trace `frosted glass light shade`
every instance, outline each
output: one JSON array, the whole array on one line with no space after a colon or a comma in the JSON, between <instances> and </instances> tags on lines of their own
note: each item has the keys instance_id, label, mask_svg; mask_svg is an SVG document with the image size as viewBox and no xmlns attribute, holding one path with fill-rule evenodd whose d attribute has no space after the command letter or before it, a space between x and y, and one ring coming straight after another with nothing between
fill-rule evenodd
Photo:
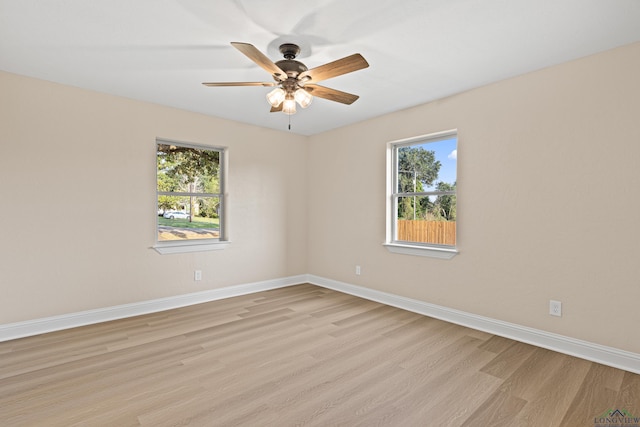
<instances>
[{"instance_id":1,"label":"frosted glass light shade","mask_svg":"<svg viewBox=\"0 0 640 427\"><path fill-rule=\"evenodd\" d=\"M266 97L270 105L274 107L277 107L284 101L285 97L285 92L282 88L278 87L277 87L266 95Z\"/></svg>"},{"instance_id":2,"label":"frosted glass light shade","mask_svg":"<svg viewBox=\"0 0 640 427\"><path fill-rule=\"evenodd\" d=\"M296 103L295 99L293 97L289 98L288 98L283 101L283 107L282 111L286 114L291 115L296 113Z\"/></svg>"},{"instance_id":3,"label":"frosted glass light shade","mask_svg":"<svg viewBox=\"0 0 640 427\"><path fill-rule=\"evenodd\" d=\"M297 89L294 95L295 99L300 105L303 108L307 108L311 103L313 99L312 95L310 93L303 89Z\"/></svg>"}]
</instances>

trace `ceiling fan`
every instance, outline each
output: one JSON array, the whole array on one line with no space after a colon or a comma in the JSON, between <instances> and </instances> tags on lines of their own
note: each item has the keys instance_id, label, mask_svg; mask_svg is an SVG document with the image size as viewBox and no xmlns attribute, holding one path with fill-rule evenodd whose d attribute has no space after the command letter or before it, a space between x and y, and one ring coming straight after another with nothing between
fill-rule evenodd
<instances>
[{"instance_id":1,"label":"ceiling fan","mask_svg":"<svg viewBox=\"0 0 640 427\"><path fill-rule=\"evenodd\" d=\"M276 88L267 94L267 99L271 106L271 112L282 112L289 115L296 114L296 102L303 108L308 107L314 96L345 104L351 104L357 100L359 96L315 84L324 80L366 68L370 65L361 55L357 53L335 61L310 69L301 62L294 59L300 54L300 46L290 43L282 44L279 48L285 59L276 62L272 61L259 50L251 44L238 42L231 42L233 46L273 76L275 82L206 82L202 84L209 87L252 86L274 87Z\"/></svg>"}]
</instances>

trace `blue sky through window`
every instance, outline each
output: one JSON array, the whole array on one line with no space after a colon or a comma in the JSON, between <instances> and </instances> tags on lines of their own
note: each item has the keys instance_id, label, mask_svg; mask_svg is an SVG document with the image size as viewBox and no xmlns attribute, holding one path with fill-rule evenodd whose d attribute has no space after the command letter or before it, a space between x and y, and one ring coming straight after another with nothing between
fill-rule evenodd
<instances>
[{"instance_id":1,"label":"blue sky through window","mask_svg":"<svg viewBox=\"0 0 640 427\"><path fill-rule=\"evenodd\" d=\"M413 147L422 147L426 150L435 152L435 158L441 162L441 167L437 179L435 183L442 182L453 184L457 179L457 137L452 137L452 138L435 142L427 143L416 145ZM425 191L429 191L435 188L432 186L424 189Z\"/></svg>"}]
</instances>

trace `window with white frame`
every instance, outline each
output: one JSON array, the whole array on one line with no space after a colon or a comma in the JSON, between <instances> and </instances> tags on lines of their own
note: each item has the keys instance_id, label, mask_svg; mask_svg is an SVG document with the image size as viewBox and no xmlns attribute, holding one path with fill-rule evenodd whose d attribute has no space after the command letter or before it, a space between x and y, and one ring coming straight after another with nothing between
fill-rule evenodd
<instances>
[{"instance_id":1,"label":"window with white frame","mask_svg":"<svg viewBox=\"0 0 640 427\"><path fill-rule=\"evenodd\" d=\"M388 143L388 205L387 246L391 251L423 255L449 258L455 254L456 240L457 198L456 194L457 180L457 131L449 131ZM410 248L408 252L396 248Z\"/></svg>"},{"instance_id":2,"label":"window with white frame","mask_svg":"<svg viewBox=\"0 0 640 427\"><path fill-rule=\"evenodd\" d=\"M224 240L224 161L225 149L157 139L156 143L157 183L157 246L164 246L219 242Z\"/></svg>"}]
</instances>

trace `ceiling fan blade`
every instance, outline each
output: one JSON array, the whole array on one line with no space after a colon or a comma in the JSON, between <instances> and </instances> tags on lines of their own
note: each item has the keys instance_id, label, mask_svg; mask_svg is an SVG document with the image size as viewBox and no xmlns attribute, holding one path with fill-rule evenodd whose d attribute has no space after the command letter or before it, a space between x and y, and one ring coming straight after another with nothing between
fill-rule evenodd
<instances>
[{"instance_id":1,"label":"ceiling fan blade","mask_svg":"<svg viewBox=\"0 0 640 427\"><path fill-rule=\"evenodd\" d=\"M288 78L287 74L265 55L251 44L238 42L231 42L232 47L233 46L254 62L271 74L278 80L283 81Z\"/></svg>"},{"instance_id":2,"label":"ceiling fan blade","mask_svg":"<svg viewBox=\"0 0 640 427\"><path fill-rule=\"evenodd\" d=\"M349 105L356 101L359 97L359 96L333 89L318 85L312 84L306 84L303 88L312 95L329 100Z\"/></svg>"},{"instance_id":3,"label":"ceiling fan blade","mask_svg":"<svg viewBox=\"0 0 640 427\"><path fill-rule=\"evenodd\" d=\"M219 87L242 86L257 86L270 87L278 85L274 82L204 82L203 85L211 87Z\"/></svg>"},{"instance_id":4,"label":"ceiling fan blade","mask_svg":"<svg viewBox=\"0 0 640 427\"><path fill-rule=\"evenodd\" d=\"M271 113L276 112L281 112L283 109L283 103L281 103L276 107L271 107L270 111Z\"/></svg>"},{"instance_id":5,"label":"ceiling fan blade","mask_svg":"<svg viewBox=\"0 0 640 427\"><path fill-rule=\"evenodd\" d=\"M362 55L356 53L347 57L325 64L303 72L298 76L298 80L304 81L307 80L314 83L362 69L367 68L369 65Z\"/></svg>"}]
</instances>

